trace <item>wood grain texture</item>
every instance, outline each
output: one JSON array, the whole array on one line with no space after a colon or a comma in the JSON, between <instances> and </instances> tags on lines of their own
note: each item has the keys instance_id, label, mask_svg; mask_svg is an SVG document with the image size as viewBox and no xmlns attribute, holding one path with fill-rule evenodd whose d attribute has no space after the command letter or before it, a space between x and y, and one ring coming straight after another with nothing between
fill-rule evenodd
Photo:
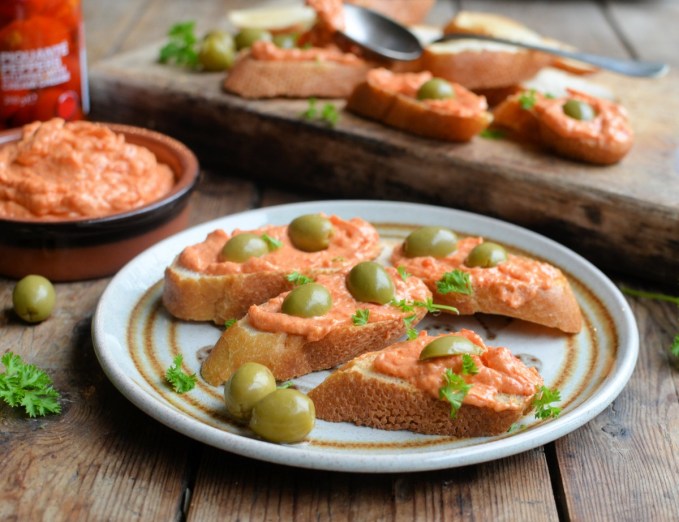
<instances>
[{"instance_id":1,"label":"wood grain texture","mask_svg":"<svg viewBox=\"0 0 679 522\"><path fill-rule=\"evenodd\" d=\"M25 325L11 312L12 281L0 278L0 354L10 350L48 371L63 396L63 415L34 420L0 405L0 520L10 520L237 520L555 520L602 521L675 520L679 509L676 484L679 473L679 366L671 367L667 349L679 329L679 310L675 304L628 298L640 329L640 360L629 384L614 403L590 423L548 446L490 463L452 470L396 475L365 475L298 470L256 461L218 451L180 435L142 413L108 382L93 353L90 328L92 313L109 279L57 285L58 305L51 319L38 325ZM230 139L235 130L226 130L219 141L211 124L227 119L226 108L203 108L193 93L173 92L185 80L179 76L161 80L158 85L175 93L164 99L153 99L153 90L138 87L134 75L113 81L103 93L93 84L97 99L108 99L110 114L153 127L175 115L170 130L195 142L205 167L217 158L219 168L205 171L192 201L192 224L251 208L344 195L396 197L432 202L458 201L459 182L470 189L470 208L480 211L490 203L506 213L503 192L514 198L513 172L537 161L535 151L511 161L507 183L491 190L492 173L473 170L464 176L459 172L479 161L470 147L454 147L457 168L444 168L449 150L396 134L386 147L377 128L361 128L359 137L341 127L337 145L329 138L331 131L320 126L302 125L295 116L300 104L283 105L264 122L246 105L236 106L230 125L244 125L244 133L266 137L258 148ZM632 54L648 59L665 59L677 65L676 4L670 0L644 2L526 1L509 2L445 0L436 7L446 14L458 8L497 10L538 22L552 35L594 51ZM598 189L593 191L588 205L582 205L570 174L553 162L547 167L551 179L532 178L530 204L512 210L516 219L565 241L596 248L604 239L590 232L599 220L620 233L608 241L638 245L638 233L665 221L666 234L676 233L678 225L652 204L645 209L649 216L636 223L613 206L627 203L622 193L613 201ZM84 5L91 62L159 41L171 24L192 15L203 28L220 19L221 10L249 4L247 0L188 2L181 0L89 0ZM656 176L676 177L670 154L640 163L634 191ZM434 170L435 188L415 188L407 178L433 156L442 164ZM677 244L670 254L649 247L648 259L638 261L637 274L673 264ZM286 142L271 133L281 123L292 138L311 140L304 155L285 157ZM295 186L269 162L278 157L287 158L299 179ZM646 289L678 294L675 262L673 275L665 286L642 285ZM593 170L597 182L621 190L615 177ZM571 213L583 225L568 232L562 216ZM676 146L675 136L657 136L656 148ZM666 130L674 117L669 109L656 120ZM342 166L343 155L356 156L357 169ZM668 197L663 182L652 187L661 199ZM217 88L204 88L208 96L223 97ZM539 214L543 205L555 207L543 218ZM643 106L644 89L632 96ZM615 249L605 265L615 268ZM676 100L676 90L668 89L666 99ZM407 159L414 142L420 152ZM149 113L140 114L139 107L149 107Z\"/></svg>"},{"instance_id":2,"label":"wood grain texture","mask_svg":"<svg viewBox=\"0 0 679 522\"><path fill-rule=\"evenodd\" d=\"M398 475L334 473L295 469L253 461L210 449L203 454L191 499L189 520L297 520L340 521L363 520L378 521L423 520L441 521L452 520L543 521L558 520L554 500L551 494L544 453L540 449L482 465L434 472ZM517 473L521 473L521 480L516 480Z\"/></svg>"}]
</instances>

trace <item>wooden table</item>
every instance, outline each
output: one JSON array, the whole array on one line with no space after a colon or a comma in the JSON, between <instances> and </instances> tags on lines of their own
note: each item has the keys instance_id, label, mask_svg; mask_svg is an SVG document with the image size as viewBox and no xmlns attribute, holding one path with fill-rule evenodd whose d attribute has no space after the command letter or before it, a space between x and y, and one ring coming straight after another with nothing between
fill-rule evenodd
<instances>
[{"instance_id":1,"label":"wooden table","mask_svg":"<svg viewBox=\"0 0 679 522\"><path fill-rule=\"evenodd\" d=\"M11 350L48 371L63 396L63 414L32 420L4 406L0 407L0 520L394 520L423 519L442 520L676 520L679 515L679 373L670 364L668 349L679 328L677 306L639 298L628 298L639 326L641 341L639 361L630 382L613 404L585 426L547 446L489 463L441 471L391 475L365 475L304 470L250 460L198 443L159 424L127 401L106 378L94 355L90 332L92 314L108 279L57 285L58 305L51 319L31 327L19 321L11 311L12 281L0 279L1 332L0 353ZM678 68L679 37L675 26L679 16L679 6L671 0L636 3L620 1L502 2L464 0L439 2L436 12L452 14L457 8L503 12L554 37L574 43L588 51L666 61ZM84 1L90 63L162 39L169 25L192 18L204 29L224 15L225 9L249 2L158 0ZM294 201L328 198L328 194L308 193L267 183L254 183L233 172L205 172L193 202L193 223L248 209ZM677 294L677 288L614 278L617 283L641 289Z\"/></svg>"}]
</instances>

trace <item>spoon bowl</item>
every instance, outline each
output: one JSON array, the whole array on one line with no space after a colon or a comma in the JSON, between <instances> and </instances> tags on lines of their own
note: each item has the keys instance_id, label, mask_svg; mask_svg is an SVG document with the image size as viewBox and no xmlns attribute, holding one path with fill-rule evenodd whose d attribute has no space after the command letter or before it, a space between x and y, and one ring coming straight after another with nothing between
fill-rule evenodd
<instances>
[{"instance_id":1,"label":"spoon bowl","mask_svg":"<svg viewBox=\"0 0 679 522\"><path fill-rule=\"evenodd\" d=\"M345 18L345 28L341 33L346 39L364 49L384 58L399 61L408 61L417 59L423 54L423 48L418 39L404 26L374 11L355 5L345 3L343 7Z\"/></svg>"}]
</instances>

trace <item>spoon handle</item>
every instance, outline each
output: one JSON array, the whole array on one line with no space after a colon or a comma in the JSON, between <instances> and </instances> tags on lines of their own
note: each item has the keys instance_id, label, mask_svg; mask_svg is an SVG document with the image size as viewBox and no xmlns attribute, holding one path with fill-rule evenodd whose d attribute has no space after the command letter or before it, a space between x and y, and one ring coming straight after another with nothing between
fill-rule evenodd
<instances>
[{"instance_id":1,"label":"spoon handle","mask_svg":"<svg viewBox=\"0 0 679 522\"><path fill-rule=\"evenodd\" d=\"M559 56L576 60L628 76L639 77L660 77L667 73L669 69L668 65L662 63L637 61L608 57L553 47L534 44L483 35L467 33L448 33L437 39L433 43L459 39L472 39L488 41L516 46Z\"/></svg>"}]
</instances>

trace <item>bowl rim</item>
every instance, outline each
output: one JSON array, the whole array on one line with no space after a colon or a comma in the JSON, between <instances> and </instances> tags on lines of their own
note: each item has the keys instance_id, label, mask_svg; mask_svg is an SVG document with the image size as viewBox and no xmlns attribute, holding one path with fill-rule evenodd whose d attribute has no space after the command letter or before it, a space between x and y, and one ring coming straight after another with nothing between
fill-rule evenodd
<instances>
[{"instance_id":1,"label":"bowl rim","mask_svg":"<svg viewBox=\"0 0 679 522\"><path fill-rule=\"evenodd\" d=\"M119 123L99 121L89 121L93 123L103 125L115 132L124 135L127 142L128 136L143 136L164 145L177 152L177 156L180 160L182 170L171 191L159 199L150 202L142 206L108 215L88 218L74 218L54 220L28 219L16 219L0 216L0 225L7 226L27 227L36 226L46 229L51 229L55 230L63 228L94 226L93 227L105 226L110 223L120 223L135 219L141 214L151 213L160 208L173 205L190 194L197 183L200 172L198 159L191 149L177 139L158 131L142 127ZM17 127L0 131L0 147L20 137L23 131L22 127Z\"/></svg>"}]
</instances>

